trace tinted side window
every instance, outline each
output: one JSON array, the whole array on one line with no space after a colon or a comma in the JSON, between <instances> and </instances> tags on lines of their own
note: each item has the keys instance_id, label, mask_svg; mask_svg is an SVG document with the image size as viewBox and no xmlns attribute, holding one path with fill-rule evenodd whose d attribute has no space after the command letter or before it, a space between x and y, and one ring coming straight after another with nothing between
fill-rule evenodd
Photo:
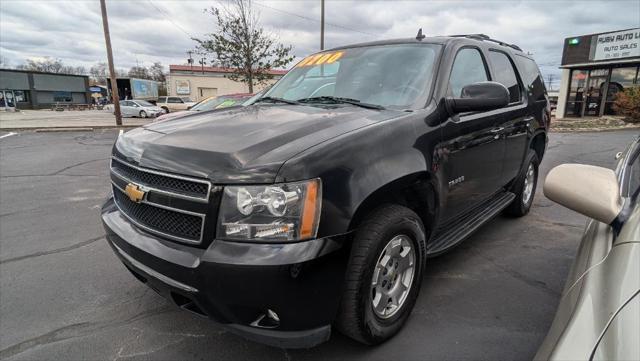
<instances>
[{"instance_id":1,"label":"tinted side window","mask_svg":"<svg viewBox=\"0 0 640 361\"><path fill-rule=\"evenodd\" d=\"M165 103L166 101L166 97L159 97L158 103Z\"/></svg>"},{"instance_id":2,"label":"tinted side window","mask_svg":"<svg viewBox=\"0 0 640 361\"><path fill-rule=\"evenodd\" d=\"M174 97L169 97L168 99L168 103L182 103L182 100L180 98Z\"/></svg>"},{"instance_id":3,"label":"tinted side window","mask_svg":"<svg viewBox=\"0 0 640 361\"><path fill-rule=\"evenodd\" d=\"M495 76L494 80L504 85L509 90L510 98L510 103L516 103L521 101L520 87L513 65L505 53L494 51L490 51L489 54L490 60L492 64Z\"/></svg>"},{"instance_id":4,"label":"tinted side window","mask_svg":"<svg viewBox=\"0 0 640 361\"><path fill-rule=\"evenodd\" d=\"M536 100L544 100L545 88L539 69L533 60L517 54L514 58L519 67L522 71L521 76L528 93L531 96Z\"/></svg>"},{"instance_id":5,"label":"tinted side window","mask_svg":"<svg viewBox=\"0 0 640 361\"><path fill-rule=\"evenodd\" d=\"M462 48L456 55L449 80L449 91L452 96L459 97L461 94L463 87L477 82L487 81L488 77L484 61L479 50L471 48Z\"/></svg>"}]
</instances>

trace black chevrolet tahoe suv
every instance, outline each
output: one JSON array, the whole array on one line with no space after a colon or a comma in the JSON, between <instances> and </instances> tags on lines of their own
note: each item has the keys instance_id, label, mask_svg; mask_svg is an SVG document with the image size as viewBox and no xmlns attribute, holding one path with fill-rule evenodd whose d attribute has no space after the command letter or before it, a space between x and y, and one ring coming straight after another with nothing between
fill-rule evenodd
<instances>
[{"instance_id":1,"label":"black chevrolet tahoe suv","mask_svg":"<svg viewBox=\"0 0 640 361\"><path fill-rule=\"evenodd\" d=\"M427 38L420 34L415 38L364 43L331 49L305 58L251 105L199 113L138 128L119 136L113 148L110 169L112 195L103 206L101 216L110 246L133 275L180 308L211 319L252 340L282 347L310 347L328 340L333 328L367 345L383 342L398 332L411 313L431 257L446 252L500 212L519 217L528 213L535 193L539 164L546 149L550 110L546 92L536 63L517 47L479 34Z\"/></svg>"}]
</instances>

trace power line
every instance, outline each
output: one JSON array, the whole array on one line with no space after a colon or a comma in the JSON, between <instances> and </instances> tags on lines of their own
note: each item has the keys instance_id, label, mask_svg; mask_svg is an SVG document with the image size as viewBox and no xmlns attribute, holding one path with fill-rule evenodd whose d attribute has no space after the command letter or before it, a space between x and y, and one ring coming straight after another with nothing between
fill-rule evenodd
<instances>
[{"instance_id":1,"label":"power line","mask_svg":"<svg viewBox=\"0 0 640 361\"><path fill-rule=\"evenodd\" d=\"M298 17L306 20L315 22L320 23L320 20L287 11L263 4L262 3L254 2L256 5L276 11L289 15ZM333 27L342 29L367 35L371 36L376 37L377 35L367 32L351 28L337 24L328 22L325 22L325 24Z\"/></svg>"},{"instance_id":2,"label":"power line","mask_svg":"<svg viewBox=\"0 0 640 361\"><path fill-rule=\"evenodd\" d=\"M169 14L168 14L163 10L157 7L151 0L147 0L149 4L153 7L159 12L169 21L178 29L187 35L190 39L195 37L187 31L181 26L172 20Z\"/></svg>"}]
</instances>

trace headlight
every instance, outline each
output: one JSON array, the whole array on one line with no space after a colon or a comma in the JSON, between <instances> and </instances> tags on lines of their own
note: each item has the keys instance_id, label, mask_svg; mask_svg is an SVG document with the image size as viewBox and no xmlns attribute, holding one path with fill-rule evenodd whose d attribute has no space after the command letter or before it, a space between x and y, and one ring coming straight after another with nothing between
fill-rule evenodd
<instances>
[{"instance_id":1,"label":"headlight","mask_svg":"<svg viewBox=\"0 0 640 361\"><path fill-rule=\"evenodd\" d=\"M254 241L269 241L273 242L305 240L316 237L320 215L322 194L320 178L307 181L263 186L233 186L225 187L221 204L218 224L217 237L222 239Z\"/></svg>"}]
</instances>

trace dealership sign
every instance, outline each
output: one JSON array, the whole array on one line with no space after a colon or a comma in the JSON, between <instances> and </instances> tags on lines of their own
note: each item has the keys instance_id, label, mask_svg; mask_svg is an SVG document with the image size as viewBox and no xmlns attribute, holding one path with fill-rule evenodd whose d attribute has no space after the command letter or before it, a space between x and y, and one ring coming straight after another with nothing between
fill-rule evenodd
<instances>
[{"instance_id":1,"label":"dealership sign","mask_svg":"<svg viewBox=\"0 0 640 361\"><path fill-rule=\"evenodd\" d=\"M640 56L640 29L634 29L630 30L622 31L617 32L597 35L595 35L592 41L591 60L607 60Z\"/></svg>"},{"instance_id":2,"label":"dealership sign","mask_svg":"<svg viewBox=\"0 0 640 361\"><path fill-rule=\"evenodd\" d=\"M176 80L176 94L181 95L189 95L190 93L190 82L187 80Z\"/></svg>"}]
</instances>

